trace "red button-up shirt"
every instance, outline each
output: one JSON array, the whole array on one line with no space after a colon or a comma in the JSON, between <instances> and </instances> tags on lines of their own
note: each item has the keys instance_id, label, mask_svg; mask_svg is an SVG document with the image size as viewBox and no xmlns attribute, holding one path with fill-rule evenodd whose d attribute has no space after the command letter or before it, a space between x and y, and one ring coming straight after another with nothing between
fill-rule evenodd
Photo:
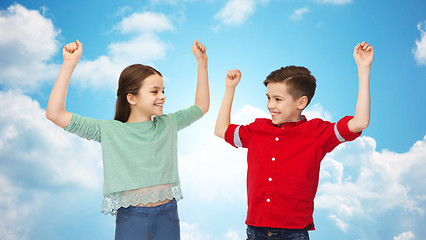
<instances>
[{"instance_id":1,"label":"red button-up shirt","mask_svg":"<svg viewBox=\"0 0 426 240\"><path fill-rule=\"evenodd\" d=\"M229 125L225 134L225 140L235 147L249 148L247 158L248 163L247 182L248 210L246 224L258 227L301 229L307 226L309 230L314 230L313 218L314 200L318 185L321 160L340 143L353 140L362 134L349 132L347 122L353 118L348 116L343 118L336 123L332 123L318 119L307 121L305 117L297 122L289 122L279 126L274 125L270 119L257 119L249 125Z\"/></svg>"}]
</instances>

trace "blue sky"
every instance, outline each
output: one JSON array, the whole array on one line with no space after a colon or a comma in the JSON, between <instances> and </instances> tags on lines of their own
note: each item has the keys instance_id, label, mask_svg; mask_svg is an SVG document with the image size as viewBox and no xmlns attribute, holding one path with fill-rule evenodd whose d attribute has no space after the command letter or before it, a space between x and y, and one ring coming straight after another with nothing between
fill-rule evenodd
<instances>
[{"instance_id":1,"label":"blue sky","mask_svg":"<svg viewBox=\"0 0 426 240\"><path fill-rule=\"evenodd\" d=\"M0 4L0 217L0 239L113 239L115 219L100 213L102 194L102 165L100 147L95 143L80 139L63 131L45 119L45 109L50 92L62 62L61 49L64 44L79 39L84 45L83 56L72 77L68 95L67 110L85 116L109 120L114 116L116 86L119 73L126 66L133 63L150 64L164 75L167 97L165 113L193 105L196 76L196 62L190 49L195 37L208 47L211 108L205 117L180 133L179 144L180 174L185 198L179 204L183 240L208 239L244 239L246 206L245 183L245 150L232 148L213 135L213 128L224 90L225 70L239 68L244 75L235 95L232 122L246 124L258 117L267 117L265 89L261 83L271 71L286 65L300 65L308 67L317 78L318 86L315 97L306 112L308 118L320 117L332 121L354 113L357 94L357 73L352 54L354 45L363 40L373 44L376 54L372 67L371 84L372 104L370 125L358 140L340 146L323 160L314 216L317 229L310 233L312 239L383 239L406 240L423 239L426 235L425 225L426 195L426 123L426 96L426 2L419 0L410 1L314 0L211 0L207 1L189 0L112 1L14 1L2 0Z\"/></svg>"}]
</instances>

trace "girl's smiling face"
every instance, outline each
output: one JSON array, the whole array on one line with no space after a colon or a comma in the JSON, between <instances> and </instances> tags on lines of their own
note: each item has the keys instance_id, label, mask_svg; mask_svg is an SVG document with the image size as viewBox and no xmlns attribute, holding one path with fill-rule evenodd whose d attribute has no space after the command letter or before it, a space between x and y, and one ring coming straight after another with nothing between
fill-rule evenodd
<instances>
[{"instance_id":1,"label":"girl's smiling face","mask_svg":"<svg viewBox=\"0 0 426 240\"><path fill-rule=\"evenodd\" d=\"M163 106L165 102L166 97L164 93L164 82L162 77L155 74L150 76L143 80L141 88L139 90L137 95L131 95L129 102L132 107L131 114L135 114L142 121L146 121L151 120L151 116L155 115L160 117L163 113Z\"/></svg>"}]
</instances>

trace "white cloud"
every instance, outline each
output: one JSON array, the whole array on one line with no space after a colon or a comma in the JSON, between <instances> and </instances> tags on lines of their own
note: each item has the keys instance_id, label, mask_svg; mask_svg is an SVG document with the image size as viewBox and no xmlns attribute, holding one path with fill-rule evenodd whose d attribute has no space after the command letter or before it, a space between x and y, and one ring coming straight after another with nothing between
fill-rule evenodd
<instances>
[{"instance_id":1,"label":"white cloud","mask_svg":"<svg viewBox=\"0 0 426 240\"><path fill-rule=\"evenodd\" d=\"M347 4L352 2L352 0L316 0L316 2L323 3L323 4L327 4L340 5Z\"/></svg>"},{"instance_id":2,"label":"white cloud","mask_svg":"<svg viewBox=\"0 0 426 240\"><path fill-rule=\"evenodd\" d=\"M72 79L70 84L78 83L82 87L98 89L102 88L106 88L112 90L117 88L118 83L118 79L122 70L129 64L113 62L110 56L102 56L92 61L81 60L74 71Z\"/></svg>"},{"instance_id":3,"label":"white cloud","mask_svg":"<svg viewBox=\"0 0 426 240\"><path fill-rule=\"evenodd\" d=\"M139 63L151 65L153 61L162 59L166 56L166 51L170 46L162 41L159 37L153 34L143 34L126 41L111 43L108 47L109 50L108 55L100 57L92 61L87 60L83 60L78 64L73 76L78 83L83 87L89 87L97 89L104 88L116 90L119 76L122 70L129 65L136 63Z\"/></svg>"},{"instance_id":4,"label":"white cloud","mask_svg":"<svg viewBox=\"0 0 426 240\"><path fill-rule=\"evenodd\" d=\"M181 235L181 239L184 240L205 240L216 239L218 238L204 233L200 230L198 225L196 224L190 224L186 222L181 221L180 223ZM239 234L235 231L229 230L219 239L238 240L240 240ZM219 235L214 235L217 236Z\"/></svg>"},{"instance_id":5,"label":"white cloud","mask_svg":"<svg viewBox=\"0 0 426 240\"><path fill-rule=\"evenodd\" d=\"M215 18L221 21L223 25L235 26L239 26L243 24L255 11L256 5L256 0L229 0L226 4L215 16Z\"/></svg>"},{"instance_id":6,"label":"white cloud","mask_svg":"<svg viewBox=\"0 0 426 240\"><path fill-rule=\"evenodd\" d=\"M421 35L419 40L416 39L415 44L416 42L416 49L413 50L415 59L418 65L426 65L426 21L422 23L418 23L417 27L420 32Z\"/></svg>"},{"instance_id":7,"label":"white cloud","mask_svg":"<svg viewBox=\"0 0 426 240\"><path fill-rule=\"evenodd\" d=\"M410 231L406 232L404 232L397 236L392 239L394 240L411 240L415 239L415 235Z\"/></svg>"},{"instance_id":8,"label":"white cloud","mask_svg":"<svg viewBox=\"0 0 426 240\"><path fill-rule=\"evenodd\" d=\"M210 126L214 126L213 118L210 122L203 121L204 126L199 129L195 134L198 136L203 136L204 143L193 149L187 154L180 154L179 159L179 168L182 178L182 184L184 188L188 188L187 194L190 194L192 199L199 199L208 203L217 202L239 203L246 204L246 189L245 184L247 167L246 160L246 149L236 149L231 146L222 139L213 135L213 131ZM265 111L249 105L245 105L234 113L231 118L233 123L243 124L247 124L251 122L256 118L267 118L269 115Z\"/></svg>"},{"instance_id":9,"label":"white cloud","mask_svg":"<svg viewBox=\"0 0 426 240\"><path fill-rule=\"evenodd\" d=\"M23 185L35 185L46 184L52 187L63 185L77 185L84 188L93 189L99 188L101 184L101 161L100 148L98 143L91 142L74 137L64 131L46 119L45 115L45 111L40 108L38 102L16 90L10 90L6 92L0 92L0 131L6 137L0 139L0 156L1 160L0 165L1 173L12 179L19 179Z\"/></svg>"},{"instance_id":10,"label":"white cloud","mask_svg":"<svg viewBox=\"0 0 426 240\"><path fill-rule=\"evenodd\" d=\"M45 117L45 111L40 108L38 102L16 90L10 90L6 92L0 90L0 133L2 137L0 141L0 188L2 192L0 200L0 239L26 239L32 225L36 223L35 216L40 210L41 203L52 195L61 194L60 191L75 191L80 190L87 191L84 196L86 200L89 192L100 195L102 187L101 152L98 144L72 136L50 122ZM64 204L69 200L61 197L55 200L56 203ZM77 194L69 194L75 197Z\"/></svg>"},{"instance_id":11,"label":"white cloud","mask_svg":"<svg viewBox=\"0 0 426 240\"><path fill-rule=\"evenodd\" d=\"M206 240L206 237L202 235L200 231L198 230L197 225L187 224L189 223L184 222L180 222L181 235L181 239L184 240Z\"/></svg>"},{"instance_id":12,"label":"white cloud","mask_svg":"<svg viewBox=\"0 0 426 240\"><path fill-rule=\"evenodd\" d=\"M342 145L337 148L323 160L321 172L321 182L315 203L317 209L327 209L330 213L330 217L342 231L346 231L348 227L348 222L358 218L363 218L375 221L374 216L392 210L398 209L412 216L423 218L425 213L426 192L423 187L425 183L422 176L426 173L426 166L422 163L426 156L426 137L421 141L416 142L408 152L400 154L385 150L381 152L375 151L376 144L373 138L367 137L361 137L353 142Z\"/></svg>"},{"instance_id":13,"label":"white cloud","mask_svg":"<svg viewBox=\"0 0 426 240\"><path fill-rule=\"evenodd\" d=\"M162 4L175 5L180 4L180 7L182 7L181 5L187 2L195 2L198 0L148 0L150 1L152 5L157 5ZM208 0L211 1L215 1L213 0ZM270 0L265 0L268 1Z\"/></svg>"},{"instance_id":14,"label":"white cloud","mask_svg":"<svg viewBox=\"0 0 426 240\"><path fill-rule=\"evenodd\" d=\"M304 14L308 13L309 11L309 9L307 8L298 8L300 9L296 9L290 17L290 19L294 21L301 20L303 18Z\"/></svg>"},{"instance_id":15,"label":"white cloud","mask_svg":"<svg viewBox=\"0 0 426 240\"><path fill-rule=\"evenodd\" d=\"M0 174L0 189L2 189L2 193L0 196L0 213L2 217L0 219L0 238L6 240L22 239L28 234L28 230L32 222L29 220L22 224L25 219L31 219L31 214L38 205L37 199L32 199L31 204L23 204L18 197L23 195L23 190L15 186L4 176Z\"/></svg>"},{"instance_id":16,"label":"white cloud","mask_svg":"<svg viewBox=\"0 0 426 240\"><path fill-rule=\"evenodd\" d=\"M219 202L237 203L246 204L245 183L245 177L247 168L245 159L246 149L234 149L223 140L215 136L210 133L204 132L199 134L206 136L204 144L200 145L190 153L185 155L179 155L179 167L182 178L182 185L187 188L186 195L190 195L191 199L198 199L210 203Z\"/></svg>"},{"instance_id":17,"label":"white cloud","mask_svg":"<svg viewBox=\"0 0 426 240\"><path fill-rule=\"evenodd\" d=\"M150 1L153 5L162 4L176 5L179 1L180 0L150 0Z\"/></svg>"},{"instance_id":18,"label":"white cloud","mask_svg":"<svg viewBox=\"0 0 426 240\"><path fill-rule=\"evenodd\" d=\"M230 231L232 230L229 231L225 234L224 239L235 240L239 240L242 238L240 238L238 233L234 231Z\"/></svg>"},{"instance_id":19,"label":"white cloud","mask_svg":"<svg viewBox=\"0 0 426 240\"><path fill-rule=\"evenodd\" d=\"M320 118L327 121L331 121L331 115L328 111L324 110L322 106L318 103L314 103L316 104L310 105L304 110L302 114L306 116L308 120L316 118Z\"/></svg>"},{"instance_id":20,"label":"white cloud","mask_svg":"<svg viewBox=\"0 0 426 240\"><path fill-rule=\"evenodd\" d=\"M165 57L167 47L169 46L161 40L158 36L151 34L144 34L125 42L112 43L108 46L110 55L113 62L126 62L130 63L139 62L147 62L161 59Z\"/></svg>"},{"instance_id":21,"label":"white cloud","mask_svg":"<svg viewBox=\"0 0 426 240\"><path fill-rule=\"evenodd\" d=\"M89 87L97 89L102 88L106 88L112 90L116 90L119 76L122 70L127 66L136 63L151 65L154 61L164 59L167 50L172 47L160 39L156 33L173 30L173 26L170 20L164 14L149 12L135 13L124 19L114 28L122 33L135 33L136 35L125 41L115 42L111 43L108 47L108 53L94 60L83 60L78 64L74 74L75 81L84 87Z\"/></svg>"},{"instance_id":22,"label":"white cloud","mask_svg":"<svg viewBox=\"0 0 426 240\"><path fill-rule=\"evenodd\" d=\"M335 215L331 215L329 216L341 230L345 232L347 229L349 225L340 219Z\"/></svg>"},{"instance_id":23,"label":"white cloud","mask_svg":"<svg viewBox=\"0 0 426 240\"><path fill-rule=\"evenodd\" d=\"M117 16L124 16L131 12L133 8L129 6L124 6L122 7L117 9L117 10L114 15Z\"/></svg>"},{"instance_id":24,"label":"white cloud","mask_svg":"<svg viewBox=\"0 0 426 240\"><path fill-rule=\"evenodd\" d=\"M233 116L232 117L232 122L237 124L244 125L248 124L252 122L257 118L270 118L270 114L265 111L250 105L244 105L241 109L237 110Z\"/></svg>"},{"instance_id":25,"label":"white cloud","mask_svg":"<svg viewBox=\"0 0 426 240\"><path fill-rule=\"evenodd\" d=\"M10 87L18 87L26 91L33 90L41 83L55 78L59 69L57 65L48 62L58 51L58 47L59 43L57 39L60 31L54 27L52 21L44 16L38 10L30 10L18 4L13 4L6 9L0 11L0 51L3 55L0 59L0 84ZM41 11L46 12L45 7Z\"/></svg>"},{"instance_id":26,"label":"white cloud","mask_svg":"<svg viewBox=\"0 0 426 240\"><path fill-rule=\"evenodd\" d=\"M61 65L48 63L60 48L58 38L60 31L55 28L51 20L46 18L38 11L28 9L18 4L13 4L6 10L0 11L0 51L4 57L0 58L0 84L9 87L18 88L24 91L30 91L38 88L42 82L55 80ZM140 13L134 13L117 24L114 29L123 34L131 34L128 40L111 43L108 47L108 53L93 60L84 59L84 54L75 71L71 83L77 83L82 86L96 89L103 88L114 90L117 88L118 77L123 69L130 64L139 63L152 65L153 62L164 58L170 45L161 40L157 34L161 32L174 30L172 23L164 14L151 12L144 12ZM129 8L123 8L121 13L128 12ZM40 11L46 12L45 8Z\"/></svg>"},{"instance_id":27,"label":"white cloud","mask_svg":"<svg viewBox=\"0 0 426 240\"><path fill-rule=\"evenodd\" d=\"M142 33L161 32L171 30L175 29L174 28L171 22L168 17L161 13L156 13L147 11L140 13L134 13L128 17L126 17L115 27L122 33L137 33L141 34Z\"/></svg>"}]
</instances>

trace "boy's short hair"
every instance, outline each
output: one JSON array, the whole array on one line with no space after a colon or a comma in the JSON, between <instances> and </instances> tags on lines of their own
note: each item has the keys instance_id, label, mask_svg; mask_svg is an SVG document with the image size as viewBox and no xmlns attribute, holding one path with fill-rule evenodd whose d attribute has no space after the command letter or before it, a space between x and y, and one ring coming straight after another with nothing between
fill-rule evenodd
<instances>
[{"instance_id":1,"label":"boy's short hair","mask_svg":"<svg viewBox=\"0 0 426 240\"><path fill-rule=\"evenodd\" d=\"M267 77L265 81L263 82L265 86L272 82L281 82L286 84L289 90L289 94L292 95L294 100L298 99L303 96L305 96L309 99L307 104L308 106L315 93L316 85L316 79L307 68L300 66L286 66L288 67L283 67L270 73Z\"/></svg>"}]
</instances>

